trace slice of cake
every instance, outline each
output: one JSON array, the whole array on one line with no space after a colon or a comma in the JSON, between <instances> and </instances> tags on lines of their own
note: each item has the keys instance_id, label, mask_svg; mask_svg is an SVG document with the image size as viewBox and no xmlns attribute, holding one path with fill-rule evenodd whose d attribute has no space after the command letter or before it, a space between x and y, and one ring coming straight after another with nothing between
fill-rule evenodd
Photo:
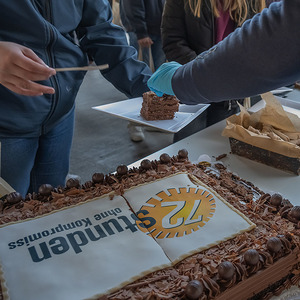
<instances>
[{"instance_id":1,"label":"slice of cake","mask_svg":"<svg viewBox=\"0 0 300 300\"><path fill-rule=\"evenodd\" d=\"M154 92L150 91L143 94L143 100L142 107L140 113L142 117L146 120L150 121L157 120L169 120L174 118L175 114L178 110L179 106L179 100L174 96L164 94L162 97L158 97Z\"/></svg>"},{"instance_id":2,"label":"slice of cake","mask_svg":"<svg viewBox=\"0 0 300 300\"><path fill-rule=\"evenodd\" d=\"M143 160L138 168L129 169L121 164L114 174L95 173L91 180L82 185L75 179L68 180L65 187L54 188L46 184L40 187L39 193L28 194L24 200L18 193L10 193L0 201L0 258L1 300L38 299L48 300L83 299L106 300L150 299L187 300L191 299L210 300L270 299L274 294L278 295L293 286L298 286L300 279L300 208L278 193L269 194L225 168L221 162L192 164L188 159L187 150L180 150L176 156L171 157L164 152L157 161Z\"/></svg>"}]
</instances>

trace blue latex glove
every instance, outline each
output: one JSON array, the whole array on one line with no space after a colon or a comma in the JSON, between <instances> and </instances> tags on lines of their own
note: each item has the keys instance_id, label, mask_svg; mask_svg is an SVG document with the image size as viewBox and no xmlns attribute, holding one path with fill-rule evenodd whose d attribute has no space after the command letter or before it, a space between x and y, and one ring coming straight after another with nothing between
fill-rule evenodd
<instances>
[{"instance_id":1,"label":"blue latex glove","mask_svg":"<svg viewBox=\"0 0 300 300\"><path fill-rule=\"evenodd\" d=\"M171 82L173 76L176 70L182 65L176 62L169 62L161 65L150 78L147 83L149 89L157 94L160 98L163 94L174 95Z\"/></svg>"}]
</instances>

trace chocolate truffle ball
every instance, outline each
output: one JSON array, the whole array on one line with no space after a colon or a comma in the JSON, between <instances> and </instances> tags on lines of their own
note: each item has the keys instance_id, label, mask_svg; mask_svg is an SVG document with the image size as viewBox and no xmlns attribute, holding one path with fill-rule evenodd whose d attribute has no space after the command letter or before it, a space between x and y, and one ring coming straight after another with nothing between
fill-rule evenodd
<instances>
[{"instance_id":1,"label":"chocolate truffle ball","mask_svg":"<svg viewBox=\"0 0 300 300\"><path fill-rule=\"evenodd\" d=\"M300 221L300 206L295 206L291 209L290 214L290 215L292 218L297 220Z\"/></svg>"},{"instance_id":2,"label":"chocolate truffle ball","mask_svg":"<svg viewBox=\"0 0 300 300\"><path fill-rule=\"evenodd\" d=\"M182 149L178 151L178 154L179 158L187 158L188 156L188 151L186 149Z\"/></svg>"},{"instance_id":3,"label":"chocolate truffle ball","mask_svg":"<svg viewBox=\"0 0 300 300\"><path fill-rule=\"evenodd\" d=\"M257 265L257 264L259 261L259 252L258 254L257 250L254 249L251 249L247 250L244 254L244 259L246 264L252 266Z\"/></svg>"},{"instance_id":4,"label":"chocolate truffle ball","mask_svg":"<svg viewBox=\"0 0 300 300\"><path fill-rule=\"evenodd\" d=\"M23 199L20 193L16 192L11 192L13 193L8 194L6 198L7 203L10 204L14 204L18 203L23 200Z\"/></svg>"},{"instance_id":5,"label":"chocolate truffle ball","mask_svg":"<svg viewBox=\"0 0 300 300\"><path fill-rule=\"evenodd\" d=\"M280 206L282 202L282 198L283 199L282 195L278 193L273 193L275 194L272 194L270 199L270 203L275 206Z\"/></svg>"},{"instance_id":6,"label":"chocolate truffle ball","mask_svg":"<svg viewBox=\"0 0 300 300\"><path fill-rule=\"evenodd\" d=\"M92 177L92 181L95 183L102 183L104 180L104 174L102 173L94 173Z\"/></svg>"},{"instance_id":7,"label":"chocolate truffle ball","mask_svg":"<svg viewBox=\"0 0 300 300\"><path fill-rule=\"evenodd\" d=\"M53 189L52 185L48 184L44 184L40 186L38 192L41 194L39 195L46 196L52 195L51 194L51 192Z\"/></svg>"},{"instance_id":8,"label":"chocolate truffle ball","mask_svg":"<svg viewBox=\"0 0 300 300\"><path fill-rule=\"evenodd\" d=\"M71 188L75 187L76 188L80 187L80 183L78 179L74 178L71 178L67 180L66 185L67 188Z\"/></svg>"},{"instance_id":9,"label":"chocolate truffle ball","mask_svg":"<svg viewBox=\"0 0 300 300\"><path fill-rule=\"evenodd\" d=\"M231 262L227 261L220 263L218 267L218 273L221 279L223 279L228 281L232 279L235 273L235 268Z\"/></svg>"},{"instance_id":10,"label":"chocolate truffle ball","mask_svg":"<svg viewBox=\"0 0 300 300\"><path fill-rule=\"evenodd\" d=\"M161 164L162 163L166 164L169 163L171 161L171 157L166 153L163 153L160 157Z\"/></svg>"},{"instance_id":11,"label":"chocolate truffle ball","mask_svg":"<svg viewBox=\"0 0 300 300\"><path fill-rule=\"evenodd\" d=\"M142 169L147 170L151 169L152 165L150 160L148 159L143 159L145 160L141 161L141 165Z\"/></svg>"},{"instance_id":12,"label":"chocolate truffle ball","mask_svg":"<svg viewBox=\"0 0 300 300\"><path fill-rule=\"evenodd\" d=\"M203 291L203 287L202 283L197 280L191 280L187 285L185 289L185 295L187 299L193 300L197 300L202 295Z\"/></svg>"},{"instance_id":13,"label":"chocolate truffle ball","mask_svg":"<svg viewBox=\"0 0 300 300\"><path fill-rule=\"evenodd\" d=\"M128 170L127 166L125 165L119 165L117 168L117 174L122 176L123 175L127 174Z\"/></svg>"},{"instance_id":14,"label":"chocolate truffle ball","mask_svg":"<svg viewBox=\"0 0 300 300\"><path fill-rule=\"evenodd\" d=\"M277 237L271 237L267 242L267 249L272 253L277 253L281 250L283 245L282 244L281 240Z\"/></svg>"}]
</instances>

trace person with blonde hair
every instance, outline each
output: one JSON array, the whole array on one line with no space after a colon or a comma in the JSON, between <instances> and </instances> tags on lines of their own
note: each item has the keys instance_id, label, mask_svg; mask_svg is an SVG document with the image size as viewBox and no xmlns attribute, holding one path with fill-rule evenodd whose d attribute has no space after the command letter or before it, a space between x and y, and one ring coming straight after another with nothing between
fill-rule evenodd
<instances>
[{"instance_id":1,"label":"person with blonde hair","mask_svg":"<svg viewBox=\"0 0 300 300\"><path fill-rule=\"evenodd\" d=\"M185 104L189 105L212 102L218 102L235 97L240 98L257 95L285 86L294 85L300 78L300 40L299 31L295 28L299 28L300 0L283 0L276 3L272 3L269 8L256 15L215 46L202 53L189 63L182 65L174 61L163 64L150 78L147 83L149 88L159 96L163 94L175 95Z\"/></svg>"},{"instance_id":2,"label":"person with blonde hair","mask_svg":"<svg viewBox=\"0 0 300 300\"><path fill-rule=\"evenodd\" d=\"M166 0L162 21L162 35L163 49L166 55L167 60L185 64L193 60L201 53L207 50L222 40L239 27L248 19L252 18L256 14L266 7L265 0ZM212 103L206 111L190 124L174 135L174 141L177 141L187 136L230 116L239 111L237 100L232 100L216 103ZM215 80L211 77L211 85L213 86Z\"/></svg>"}]
</instances>

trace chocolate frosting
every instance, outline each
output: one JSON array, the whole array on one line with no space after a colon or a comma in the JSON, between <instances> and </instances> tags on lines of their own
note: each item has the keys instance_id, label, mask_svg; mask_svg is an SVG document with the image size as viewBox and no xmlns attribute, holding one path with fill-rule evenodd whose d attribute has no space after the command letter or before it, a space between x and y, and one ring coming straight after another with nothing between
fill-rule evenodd
<instances>
[{"instance_id":1,"label":"chocolate frosting","mask_svg":"<svg viewBox=\"0 0 300 300\"><path fill-rule=\"evenodd\" d=\"M250 232L246 232L224 242L185 259L173 267L155 272L128 285L112 294L104 296L100 299L110 300L133 299L168 299L177 300L184 299L188 284L193 280L199 281L204 289L199 300L222 299L222 294L236 288L238 283L243 283L271 267L283 258L288 257L298 248L300 237L300 231L290 218L298 218L298 208L291 213L293 206L287 199L283 199L280 203L269 194L265 193L251 183L242 179L228 170L220 163L211 164L205 163L196 165L191 163L188 159L186 151L182 150L176 156L162 155L159 160L144 160L139 168L133 168L106 175L95 173L91 180L81 185L79 181L74 180L68 181L65 187L59 187L52 189L50 194L45 192L28 194L25 199L7 201L7 196L5 200L0 202L0 224L31 218L113 192L118 195L122 195L126 189L141 184L153 181L178 172L186 172L197 177L207 185L211 187L234 207L253 221L258 226ZM227 261L234 267L233 276L219 276L218 267L222 262ZM284 280L278 292L282 291L286 286L299 283L299 275L291 275ZM265 293L261 299L266 299L270 298L271 293ZM250 252L250 258L245 259L245 255ZM272 283L272 276L267 280ZM297 265L294 258L293 264ZM291 262L290 268L293 269ZM257 253L259 258L257 262Z\"/></svg>"}]
</instances>

